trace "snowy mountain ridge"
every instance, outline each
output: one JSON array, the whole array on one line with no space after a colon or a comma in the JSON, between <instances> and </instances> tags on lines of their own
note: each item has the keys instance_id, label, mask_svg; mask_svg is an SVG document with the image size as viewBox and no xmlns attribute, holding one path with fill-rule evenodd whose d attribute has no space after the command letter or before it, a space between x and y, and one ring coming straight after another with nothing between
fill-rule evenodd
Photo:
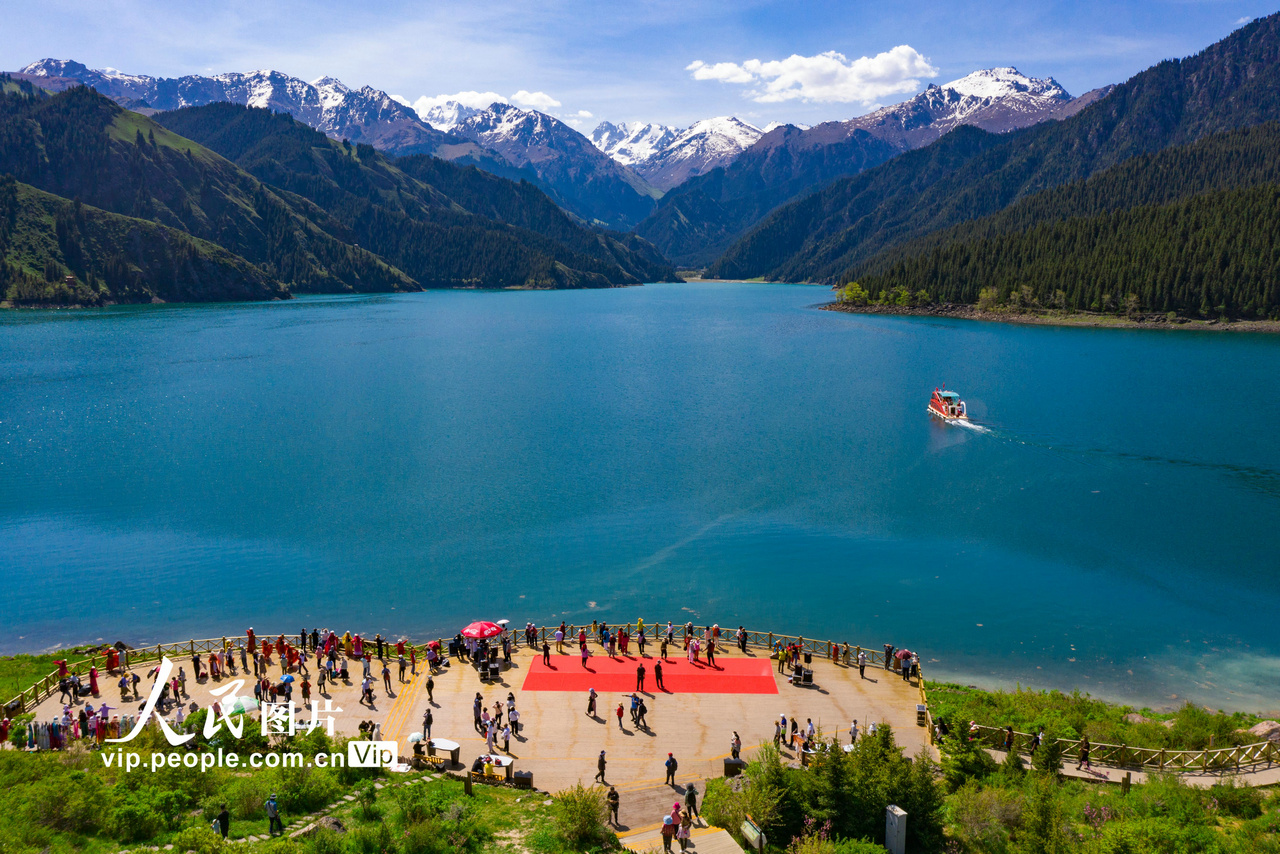
<instances>
[{"instance_id":1,"label":"snowy mountain ridge","mask_svg":"<svg viewBox=\"0 0 1280 854\"><path fill-rule=\"evenodd\" d=\"M665 190L678 185L688 178L729 164L763 135L763 130L733 117L723 116L700 121L685 129L656 124L629 123L615 124L603 122L591 132L591 141L602 151L618 162L631 167L655 187Z\"/></svg>"},{"instance_id":2,"label":"snowy mountain ridge","mask_svg":"<svg viewBox=\"0 0 1280 854\"><path fill-rule=\"evenodd\" d=\"M93 87L106 96L121 102L144 103L155 110L172 110L218 102L230 102L285 112L304 123L331 136L369 144L402 154L434 151L445 139L445 135L421 121L413 110L395 101L386 93L368 86L352 89L334 77L321 77L310 83L273 70L225 73L211 76L191 75L178 78L157 78L144 75L129 75L114 69L95 70L75 61L44 59L24 67L20 72L28 76L71 79Z\"/></svg>"},{"instance_id":3,"label":"snowy mountain ridge","mask_svg":"<svg viewBox=\"0 0 1280 854\"><path fill-rule=\"evenodd\" d=\"M483 109L465 105L455 100L448 100L443 103L434 105L424 113L418 113L421 119L436 129L445 132L450 132L463 121L481 113Z\"/></svg>"}]
</instances>

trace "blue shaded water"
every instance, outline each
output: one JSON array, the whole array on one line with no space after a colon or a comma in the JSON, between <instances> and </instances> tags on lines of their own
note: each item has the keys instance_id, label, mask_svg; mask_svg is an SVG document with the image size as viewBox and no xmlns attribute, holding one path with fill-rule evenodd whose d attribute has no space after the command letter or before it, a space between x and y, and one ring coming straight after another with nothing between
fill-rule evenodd
<instances>
[{"instance_id":1,"label":"blue shaded water","mask_svg":"<svg viewBox=\"0 0 1280 854\"><path fill-rule=\"evenodd\" d=\"M448 632L476 617L542 622L682 618L920 649L927 674L991 684L1058 686L1164 706L1189 698L1227 709L1280 707L1280 547L1279 336L1073 329L850 315L814 310L829 292L795 285L694 284L583 292L446 292L221 306L162 306L75 312L8 312L0 318L0 650L8 652L102 639L144 642L320 626L423 637ZM924 413L929 392L941 382L960 390L986 432L938 424Z\"/></svg>"}]
</instances>

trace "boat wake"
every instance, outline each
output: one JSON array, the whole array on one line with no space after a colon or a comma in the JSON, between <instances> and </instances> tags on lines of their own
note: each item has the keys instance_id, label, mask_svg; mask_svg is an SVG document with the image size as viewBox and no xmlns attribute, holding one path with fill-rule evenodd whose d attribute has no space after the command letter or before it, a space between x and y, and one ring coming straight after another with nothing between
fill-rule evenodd
<instances>
[{"instance_id":1,"label":"boat wake","mask_svg":"<svg viewBox=\"0 0 1280 854\"><path fill-rule=\"evenodd\" d=\"M958 420L946 422L958 425L975 432L980 433L991 433L991 428L965 420Z\"/></svg>"}]
</instances>

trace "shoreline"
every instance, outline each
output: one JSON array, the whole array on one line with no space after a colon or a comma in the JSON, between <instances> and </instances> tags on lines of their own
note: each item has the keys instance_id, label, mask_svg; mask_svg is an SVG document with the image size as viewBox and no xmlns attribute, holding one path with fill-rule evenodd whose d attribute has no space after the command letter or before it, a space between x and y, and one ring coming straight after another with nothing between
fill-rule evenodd
<instances>
[{"instance_id":1,"label":"shoreline","mask_svg":"<svg viewBox=\"0 0 1280 854\"><path fill-rule=\"evenodd\" d=\"M1280 332L1280 321L1264 320L1196 320L1180 317L1170 321L1166 315L1153 314L1141 315L1135 318L1081 312L1057 314L1040 314L1023 312L983 310L974 305L945 303L919 307L868 305L863 306L834 302L817 306L820 310L859 314L900 316L940 317L1021 325L1122 329L1147 329L1248 332L1275 334Z\"/></svg>"}]
</instances>

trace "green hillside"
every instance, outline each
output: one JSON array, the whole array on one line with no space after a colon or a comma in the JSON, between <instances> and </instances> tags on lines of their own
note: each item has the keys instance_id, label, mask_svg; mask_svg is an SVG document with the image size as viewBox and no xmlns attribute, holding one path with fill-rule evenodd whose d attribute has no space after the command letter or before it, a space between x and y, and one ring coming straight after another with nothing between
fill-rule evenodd
<instances>
[{"instance_id":1,"label":"green hillside","mask_svg":"<svg viewBox=\"0 0 1280 854\"><path fill-rule=\"evenodd\" d=\"M15 305L133 303L155 301L257 300L287 298L287 290L254 265L216 245L150 221L117 215L55 196L15 181L9 176L0 176L0 298Z\"/></svg>"},{"instance_id":2,"label":"green hillside","mask_svg":"<svg viewBox=\"0 0 1280 854\"><path fill-rule=\"evenodd\" d=\"M114 213L155 222L214 243L258 266L267 277L284 283L292 292L388 291L418 289L413 280L378 257L327 233L318 219L292 207L280 195L218 155L172 133L146 117L125 110L87 88L77 87L45 99L10 93L0 98L0 171L44 191Z\"/></svg>"},{"instance_id":3,"label":"green hillside","mask_svg":"<svg viewBox=\"0 0 1280 854\"><path fill-rule=\"evenodd\" d=\"M94 304L155 299L199 301L275 298L294 293L384 292L439 287L599 287L675 278L671 267L642 239L584 227L535 188L423 157L406 159L404 168L371 148L334 141L284 115L227 104L165 114L163 122L124 109L82 86L52 96L17 82L0 93L0 175L12 176L10 241L5 249L4 291L15 304L50 303Z\"/></svg>"},{"instance_id":4,"label":"green hillside","mask_svg":"<svg viewBox=\"0 0 1280 854\"><path fill-rule=\"evenodd\" d=\"M774 212L709 268L710 275L832 282L884 249L958 223L990 214L1034 193L1088 177L1136 155L1153 152L1219 132L1280 119L1280 13L1245 26L1194 57L1163 62L1115 88L1111 94L1072 117L995 137L971 128L961 128L928 147L831 186ZM944 150L960 157L941 157ZM949 160L947 169L935 165Z\"/></svg>"},{"instance_id":5,"label":"green hillside","mask_svg":"<svg viewBox=\"0 0 1280 854\"><path fill-rule=\"evenodd\" d=\"M352 146L332 140L286 115L224 103L159 114L157 121L223 155L265 183L315 205L314 217L328 217L324 227L331 233L379 254L425 286L542 287L608 286L674 278L670 266L653 251L643 251L643 241L587 228L570 218L537 188L422 155L392 161L368 145ZM291 196L295 206L307 206Z\"/></svg>"}]
</instances>

